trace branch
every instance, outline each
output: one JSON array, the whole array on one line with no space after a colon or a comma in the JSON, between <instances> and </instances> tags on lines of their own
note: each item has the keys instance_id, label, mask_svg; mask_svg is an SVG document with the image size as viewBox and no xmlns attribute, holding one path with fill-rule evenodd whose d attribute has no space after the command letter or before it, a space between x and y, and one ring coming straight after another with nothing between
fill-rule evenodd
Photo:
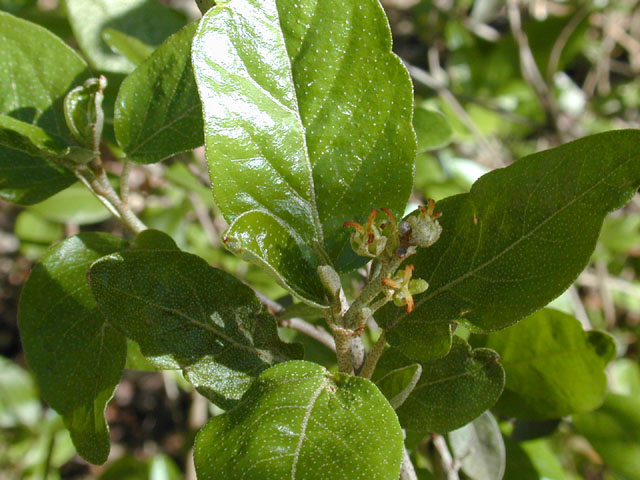
<instances>
[{"instance_id":1,"label":"branch","mask_svg":"<svg viewBox=\"0 0 640 480\"><path fill-rule=\"evenodd\" d=\"M282 327L292 328L316 340L326 346L334 352L336 352L336 345L334 339L331 334L321 327L314 325L299 318L290 318L288 319L278 320L278 325Z\"/></svg>"},{"instance_id":2,"label":"branch","mask_svg":"<svg viewBox=\"0 0 640 480\"><path fill-rule=\"evenodd\" d=\"M312 324L300 318L290 318L288 319L278 319L278 325L282 327L290 328L298 331L312 338L326 346L334 352L336 352L336 345L333 336L323 328ZM261 302L270 312L276 316L284 312L285 309L277 302L268 297L261 292L252 288Z\"/></svg>"},{"instance_id":3,"label":"branch","mask_svg":"<svg viewBox=\"0 0 640 480\"><path fill-rule=\"evenodd\" d=\"M410 457L406 448L403 448L403 457L401 467L400 476L400 480L418 480L418 478L413 465L411 461Z\"/></svg>"},{"instance_id":4,"label":"branch","mask_svg":"<svg viewBox=\"0 0 640 480\"><path fill-rule=\"evenodd\" d=\"M454 464L454 459L453 459L443 436L435 434L432 439L433 444L441 460L441 465L446 476L447 480L460 480L458 473L458 470Z\"/></svg>"}]
</instances>

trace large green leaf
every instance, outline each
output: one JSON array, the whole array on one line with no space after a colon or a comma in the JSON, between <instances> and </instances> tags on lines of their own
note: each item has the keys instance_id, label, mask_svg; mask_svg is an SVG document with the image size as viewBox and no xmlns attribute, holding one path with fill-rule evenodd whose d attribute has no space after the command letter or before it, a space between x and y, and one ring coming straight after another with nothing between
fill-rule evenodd
<instances>
[{"instance_id":1,"label":"large green leaf","mask_svg":"<svg viewBox=\"0 0 640 480\"><path fill-rule=\"evenodd\" d=\"M86 65L79 55L57 37L42 27L5 13L0 12L0 114L10 116L17 120L38 126L53 135L65 138L71 138L64 119L63 102L64 95L73 87L80 84L87 76Z\"/></svg>"},{"instance_id":2,"label":"large green leaf","mask_svg":"<svg viewBox=\"0 0 640 480\"><path fill-rule=\"evenodd\" d=\"M123 82L116 101L115 120L115 130L118 143L128 158L141 163L150 163L160 161L175 153L195 148L203 144L203 123L201 106L191 64L191 44L197 24L191 23L173 35L131 74Z\"/></svg>"},{"instance_id":3,"label":"large green leaf","mask_svg":"<svg viewBox=\"0 0 640 480\"><path fill-rule=\"evenodd\" d=\"M489 331L505 328L545 305L564 291L585 267L593 251L605 214L629 201L640 184L640 130L624 130L598 134L529 156L506 168L496 170L478 179L469 193L448 198L438 203L444 233L436 244L419 252L408 261L415 265L415 275L429 281L429 290L416 298L416 309L409 315L397 308L387 307L375 318L390 331L387 337L392 345L403 347L422 324L445 325L457 319L465 320L472 327ZM424 349L428 348L429 338L422 336ZM411 355L418 358L420 349L414 348ZM409 340L414 344L420 340L414 337ZM404 329L413 324L416 328Z\"/></svg>"},{"instance_id":4,"label":"large green leaf","mask_svg":"<svg viewBox=\"0 0 640 480\"><path fill-rule=\"evenodd\" d=\"M227 273L209 266L202 258L174 249L147 249L148 242L143 242L142 247L104 257L93 265L90 271L90 283L96 300L111 322L140 345L142 353L158 368L182 368L187 379L203 394L224 408L230 408L241 397L258 374L275 363L303 356L300 346L282 343L278 337L275 319L265 312L252 290Z\"/></svg>"},{"instance_id":5,"label":"large green leaf","mask_svg":"<svg viewBox=\"0 0 640 480\"><path fill-rule=\"evenodd\" d=\"M68 187L76 181L76 177L68 170L44 159L32 156L20 151L0 146L0 198L13 202L27 205L39 202Z\"/></svg>"},{"instance_id":6,"label":"large green leaf","mask_svg":"<svg viewBox=\"0 0 640 480\"><path fill-rule=\"evenodd\" d=\"M142 43L156 48L170 35L176 32L185 25L186 19L183 15L155 0L65 0L69 21L78 44L92 66L97 70L118 73L128 73L134 69L135 64L121 54L113 51L103 38L103 31L107 29L118 31L136 38Z\"/></svg>"},{"instance_id":7,"label":"large green leaf","mask_svg":"<svg viewBox=\"0 0 640 480\"><path fill-rule=\"evenodd\" d=\"M374 385L367 380L342 374L332 374L319 365L301 361L292 361L272 367L261 374L236 408L211 420L198 434L194 455L199 480L232 480L249 479L272 480L292 479L319 480L323 479L344 480L363 478L370 480L398 480L403 444L402 432L392 408Z\"/></svg>"},{"instance_id":8,"label":"large green leaf","mask_svg":"<svg viewBox=\"0 0 640 480\"><path fill-rule=\"evenodd\" d=\"M126 338L108 323L99 311L87 282L87 272L91 263L97 259L125 247L126 243L115 236L99 233L82 233L54 246L33 269L21 295L18 319L22 341L28 363L35 373L44 398L52 407L62 414L78 452L92 463L100 464L106 461L109 450L109 435L104 416L105 407L119 381L126 359Z\"/></svg>"},{"instance_id":9,"label":"large green leaf","mask_svg":"<svg viewBox=\"0 0 640 480\"><path fill-rule=\"evenodd\" d=\"M586 437L602 458L606 466L615 472L622 480L640 480L640 401L637 397L609 394L606 398L602 407L593 412L573 416L573 421L579 433Z\"/></svg>"},{"instance_id":10,"label":"large green leaf","mask_svg":"<svg viewBox=\"0 0 640 480\"><path fill-rule=\"evenodd\" d=\"M422 374L414 389L397 411L402 427L408 430L424 433L435 432L447 432L466 424L494 405L501 393L505 382L505 376L497 355L494 351L483 348L472 350L466 342L458 337L454 337L453 345L448 355L436 361L421 364ZM375 383L384 382L388 375L415 362L404 355L399 349L389 348L382 356L373 377Z\"/></svg>"},{"instance_id":11,"label":"large green leaf","mask_svg":"<svg viewBox=\"0 0 640 480\"><path fill-rule=\"evenodd\" d=\"M497 351L506 373L505 390L495 409L502 414L528 420L540 420L558 418L573 413L589 411L599 406L603 400L606 389L605 365L615 356L615 344L608 334L598 331L583 332L580 322L571 316L552 309L544 309L523 320L513 327L487 335L477 337L478 343Z\"/></svg>"},{"instance_id":12,"label":"large green leaf","mask_svg":"<svg viewBox=\"0 0 640 480\"><path fill-rule=\"evenodd\" d=\"M70 139L70 134L65 124L62 104L64 95L74 86L81 83L86 76L86 66L82 59L60 39L41 27L0 11L0 114L4 119L0 128L0 136L4 139L2 143L11 147L0 146L0 197L14 202L28 204L42 200L70 185L74 180L73 175L45 159L38 158L41 146L48 151L52 145L55 154L66 148L57 138ZM34 157L18 151L14 148L27 149Z\"/></svg>"},{"instance_id":13,"label":"large green leaf","mask_svg":"<svg viewBox=\"0 0 640 480\"><path fill-rule=\"evenodd\" d=\"M228 235L234 250L246 250L281 275L280 281L308 302L324 303L313 267L330 259L340 270L356 264L342 224L347 220L363 221L373 206L385 206L397 213L402 212L411 189L415 140L411 122L412 97L409 76L397 57L391 53L391 39L385 15L377 0L302 0L233 0L210 9L203 18L193 46L193 64L204 110L206 150L216 201L231 225ZM281 266L295 264L301 252L310 268L286 269ZM257 221L267 227L258 235L245 229Z\"/></svg>"}]
</instances>

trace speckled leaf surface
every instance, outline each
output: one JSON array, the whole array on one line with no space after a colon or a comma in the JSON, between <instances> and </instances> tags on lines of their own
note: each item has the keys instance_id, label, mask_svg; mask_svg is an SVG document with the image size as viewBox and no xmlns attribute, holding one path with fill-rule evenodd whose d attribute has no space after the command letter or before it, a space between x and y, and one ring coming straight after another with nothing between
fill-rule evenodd
<instances>
[{"instance_id":1,"label":"speckled leaf surface","mask_svg":"<svg viewBox=\"0 0 640 480\"><path fill-rule=\"evenodd\" d=\"M430 288L416 298L416 309L409 315L399 308L386 307L375 319L389 329L388 340L393 345L406 343L405 337L417 329L404 330L407 324L445 325L458 318L476 328L490 331L508 327L543 306L566 290L586 265L595 246L603 220L607 213L625 204L634 194L640 184L640 130L622 130L598 134L523 158L512 165L485 175L476 182L469 193L450 197L438 203L437 209L443 213L440 223L443 228L442 237L431 247L420 251L409 259L415 266L415 275L428 281Z\"/></svg>"},{"instance_id":2,"label":"speckled leaf surface","mask_svg":"<svg viewBox=\"0 0 640 480\"><path fill-rule=\"evenodd\" d=\"M120 88L116 102L114 127L118 143L129 159L141 163L150 163L160 161L176 153L192 149L203 144L203 123L201 106L191 64L191 44L197 24L191 23L169 38L157 49L132 73L125 79Z\"/></svg>"},{"instance_id":3,"label":"speckled leaf surface","mask_svg":"<svg viewBox=\"0 0 640 480\"><path fill-rule=\"evenodd\" d=\"M107 29L119 31L137 39L142 43L156 48L170 35L176 32L186 24L186 18L180 13L154 0L64 0L69 21L79 46L93 68L100 71L119 73L129 73L135 68L135 64L123 55L115 51L104 41L103 31Z\"/></svg>"},{"instance_id":4,"label":"speckled leaf surface","mask_svg":"<svg viewBox=\"0 0 640 480\"><path fill-rule=\"evenodd\" d=\"M444 433L462 426L493 406L500 396L504 386L505 374L499 362L499 357L494 351L484 348L472 350L466 342L458 337L454 337L453 345L448 355L434 362L422 363L422 374L414 389L397 411L402 427L408 430L423 433L435 432ZM381 358L373 378L376 383L384 379L387 374L415 362L396 349L390 347Z\"/></svg>"},{"instance_id":5,"label":"speckled leaf surface","mask_svg":"<svg viewBox=\"0 0 640 480\"><path fill-rule=\"evenodd\" d=\"M109 450L109 435L104 416L105 407L119 381L126 359L126 338L108 323L99 311L87 282L87 272L91 263L101 257L126 247L126 243L117 237L100 233L82 233L53 246L33 269L21 294L18 317L20 332L28 364L35 373L44 399L63 416L78 452L90 462L100 464L106 461Z\"/></svg>"},{"instance_id":6,"label":"speckled leaf surface","mask_svg":"<svg viewBox=\"0 0 640 480\"><path fill-rule=\"evenodd\" d=\"M301 361L293 361L274 366L261 374L236 408L211 420L199 433L195 445L194 456L198 480L239 479L280 480L284 479L299 480L398 480L404 438L393 410L376 387L367 380L342 374L332 374L319 365Z\"/></svg>"},{"instance_id":7,"label":"speckled leaf surface","mask_svg":"<svg viewBox=\"0 0 640 480\"><path fill-rule=\"evenodd\" d=\"M258 253L267 264L274 249L286 254L292 241L299 244L309 265L333 261L341 269L353 264L354 256L347 244L348 235L341 227L346 220L363 220L373 206L386 206L398 213L402 211L411 189L415 140L411 122L412 101L411 86L406 70L390 50L390 33L384 13L376 0L346 1L233 0L210 9L203 18L193 46L193 62L204 111L206 148L215 199L230 223L236 250L241 248L236 219L255 210L271 216L277 232L267 231L252 241L261 245ZM325 299L306 296L295 288L313 284L314 272L300 268L287 274L287 286L308 302L323 303ZM295 264L295 258L283 263Z\"/></svg>"},{"instance_id":8,"label":"speckled leaf surface","mask_svg":"<svg viewBox=\"0 0 640 480\"><path fill-rule=\"evenodd\" d=\"M0 11L0 115L11 117L14 121L32 125L30 136L12 129L5 130L1 136L11 136L15 140L21 140L22 145L29 147L32 154L39 152L33 142L48 144L46 138L55 137L69 139L70 135L64 120L62 100L67 91L83 81L86 75L86 65L74 51L46 29ZM44 159L27 155L12 148L0 147L0 198L26 204L35 203L69 186L75 180L72 174ZM22 130L30 128L22 124Z\"/></svg>"},{"instance_id":9,"label":"speckled leaf surface","mask_svg":"<svg viewBox=\"0 0 640 480\"><path fill-rule=\"evenodd\" d=\"M459 463L461 469L470 480L501 480L504 474L506 461L505 454L505 446L498 423L490 412L485 412L472 422L447 434L453 456Z\"/></svg>"},{"instance_id":10,"label":"speckled leaf surface","mask_svg":"<svg viewBox=\"0 0 640 480\"><path fill-rule=\"evenodd\" d=\"M500 414L528 420L540 420L558 418L573 413L589 411L599 406L603 400L606 389L606 376L604 370L607 364L615 355L615 346L613 340L608 334L598 331L583 332L580 322L571 316L552 309L544 309L528 317L513 327L484 336L476 336L477 343L497 351L506 372L506 383L504 392L495 408Z\"/></svg>"},{"instance_id":11,"label":"speckled leaf surface","mask_svg":"<svg viewBox=\"0 0 640 480\"><path fill-rule=\"evenodd\" d=\"M159 368L181 368L187 379L204 395L224 408L230 408L241 397L258 374L275 363L302 357L301 345L282 343L278 337L275 319L264 311L253 291L230 275L209 265L199 257L179 251L172 247L167 249L134 249L107 256L94 263L89 274L92 291L103 312L126 336L139 344L143 355Z\"/></svg>"}]
</instances>

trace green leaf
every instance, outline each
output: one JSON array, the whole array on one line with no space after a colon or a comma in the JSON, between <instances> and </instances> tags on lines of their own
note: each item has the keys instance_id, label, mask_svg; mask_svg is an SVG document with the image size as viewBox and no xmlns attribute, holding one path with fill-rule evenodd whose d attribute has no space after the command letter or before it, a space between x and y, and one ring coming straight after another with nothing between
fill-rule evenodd
<instances>
[{"instance_id":1,"label":"green leaf","mask_svg":"<svg viewBox=\"0 0 640 480\"><path fill-rule=\"evenodd\" d=\"M211 267L199 257L172 248L159 250L136 249L107 256L94 263L90 271L90 283L94 296L105 314L126 336L139 344L143 355L158 368L172 369L181 368L187 379L204 395L224 408L230 408L241 397L258 374L273 364L302 356L301 347L282 343L278 337L275 319L265 312L252 290L227 273Z\"/></svg>"},{"instance_id":2,"label":"green leaf","mask_svg":"<svg viewBox=\"0 0 640 480\"><path fill-rule=\"evenodd\" d=\"M111 217L110 213L102 203L86 188L82 185L78 183L37 204L31 206L29 209L44 218L51 221L64 224L69 223L80 225L96 224L105 220Z\"/></svg>"},{"instance_id":3,"label":"green leaf","mask_svg":"<svg viewBox=\"0 0 640 480\"><path fill-rule=\"evenodd\" d=\"M63 416L78 452L90 462L100 464L106 461L109 450L109 433L104 417L104 409L118 383L126 358L126 342L124 336L110 325L100 313L87 283L87 272L91 263L102 256L124 248L126 243L115 236L99 233L82 233L54 246L33 269L24 287L20 300L18 319L21 336L27 360L35 374L45 400Z\"/></svg>"},{"instance_id":4,"label":"green leaf","mask_svg":"<svg viewBox=\"0 0 640 480\"><path fill-rule=\"evenodd\" d=\"M417 137L417 148L419 152L438 149L444 147L449 144L453 133L445 117L440 113L423 108L417 108L414 113L413 123Z\"/></svg>"},{"instance_id":5,"label":"green leaf","mask_svg":"<svg viewBox=\"0 0 640 480\"><path fill-rule=\"evenodd\" d=\"M39 202L65 189L76 181L76 177L68 170L47 160L29 155L20 151L0 146L0 198L11 202L28 205Z\"/></svg>"},{"instance_id":6,"label":"green leaf","mask_svg":"<svg viewBox=\"0 0 640 480\"><path fill-rule=\"evenodd\" d=\"M414 364L403 367L401 367L386 373L375 382L377 386L389 401L392 407L396 409L400 407L411 393L417 384L422 373L422 366L419 364Z\"/></svg>"},{"instance_id":7,"label":"green leaf","mask_svg":"<svg viewBox=\"0 0 640 480\"><path fill-rule=\"evenodd\" d=\"M18 120L6 115L0 115L0 145L36 156L44 156L61 157L66 155L69 151L69 146L65 144L64 140L51 135L45 130L29 123Z\"/></svg>"},{"instance_id":8,"label":"green leaf","mask_svg":"<svg viewBox=\"0 0 640 480\"><path fill-rule=\"evenodd\" d=\"M115 120L115 130L117 141L129 159L141 163L158 162L176 153L192 149L203 144L203 125L201 105L191 66L191 44L197 25L192 23L173 35L131 74L123 82L116 101Z\"/></svg>"},{"instance_id":9,"label":"green leaf","mask_svg":"<svg viewBox=\"0 0 640 480\"><path fill-rule=\"evenodd\" d=\"M498 361L499 357L495 352L484 348L472 350L466 342L458 337L454 337L453 345L448 355L434 362L422 363L422 374L414 389L397 411L402 427L408 430L424 433L436 432L445 433L466 424L494 405L501 393L504 385L504 371ZM382 356L373 377L376 383L384 380L386 375L415 362L404 355L399 349L389 348Z\"/></svg>"},{"instance_id":10,"label":"green leaf","mask_svg":"<svg viewBox=\"0 0 640 480\"><path fill-rule=\"evenodd\" d=\"M608 334L598 331L583 332L580 322L571 316L552 309L544 309L523 320L513 327L478 338L479 343L498 352L506 374L505 390L494 410L504 415L529 420L540 420L558 418L573 413L589 411L602 404L606 389L606 376L604 370L607 364L615 355L615 344Z\"/></svg>"},{"instance_id":11,"label":"green leaf","mask_svg":"<svg viewBox=\"0 0 640 480\"><path fill-rule=\"evenodd\" d=\"M235 249L243 249L247 240L252 254L285 277L279 266L271 264L273 254L287 266L296 263L302 250L304 261L312 267L332 260L340 271L358 265L342 225L346 220L363 221L373 206L386 206L398 214L402 212L411 189L415 146L414 133L410 123L412 104L411 85L406 71L391 49L391 39L385 15L377 0L336 0L295 2L291 0L235 0L212 8L203 17L193 45L193 64L204 110L206 150L216 202L231 225L228 237L235 237ZM320 292L314 270L299 269L287 271L284 285L306 301L323 304L325 298L309 295L308 289ZM265 218L263 222L273 226L256 237L254 231L245 236L246 219L241 227L236 222L257 212ZM283 254L297 257L282 259Z\"/></svg>"},{"instance_id":12,"label":"green leaf","mask_svg":"<svg viewBox=\"0 0 640 480\"><path fill-rule=\"evenodd\" d=\"M485 412L472 422L448 434L448 438L454 458L459 462L461 469L470 480L501 480L505 470L505 447L500 429L493 415L489 412Z\"/></svg>"},{"instance_id":13,"label":"green leaf","mask_svg":"<svg viewBox=\"0 0 640 480\"><path fill-rule=\"evenodd\" d=\"M490 331L507 327L542 307L569 287L586 265L594 249L605 214L629 201L640 184L640 130L621 130L594 135L522 159L508 167L490 172L476 182L469 193L448 198L438 203L437 209L443 213L440 223L444 231L438 242L428 249L421 250L408 261L415 266L415 275L428 281L430 289L416 297L416 308L410 316L400 309L388 306L375 318L391 332L386 336L392 345L401 344L404 337L416 332L416 328L404 333L406 322L439 325L462 319L474 328ZM424 345L428 346L428 339L423 335Z\"/></svg>"},{"instance_id":14,"label":"green leaf","mask_svg":"<svg viewBox=\"0 0 640 480\"><path fill-rule=\"evenodd\" d=\"M110 28L106 28L102 33L103 40L115 51L121 54L134 64L135 66L139 65L150 56L153 51L153 48L132 36L117 30Z\"/></svg>"},{"instance_id":15,"label":"green leaf","mask_svg":"<svg viewBox=\"0 0 640 480\"><path fill-rule=\"evenodd\" d=\"M640 400L635 397L609 394L606 398L602 407L594 412L573 416L573 422L580 434L585 436L601 457L606 465L624 480L640 480Z\"/></svg>"},{"instance_id":16,"label":"green leaf","mask_svg":"<svg viewBox=\"0 0 640 480\"><path fill-rule=\"evenodd\" d=\"M97 70L118 73L129 73L135 68L135 64L120 53L113 51L103 38L103 33L106 29L118 31L135 38L140 42L153 48L157 47L170 35L176 32L186 24L186 18L175 10L169 8L154 0L64 0L69 20L76 40L92 67Z\"/></svg>"},{"instance_id":17,"label":"green leaf","mask_svg":"<svg viewBox=\"0 0 640 480\"><path fill-rule=\"evenodd\" d=\"M86 65L79 55L61 40L42 27L5 13L0 12L0 114L9 116L17 120L40 127L50 135L70 140L70 135L64 120L62 100L69 90L83 81L87 77Z\"/></svg>"},{"instance_id":18,"label":"green leaf","mask_svg":"<svg viewBox=\"0 0 640 480\"><path fill-rule=\"evenodd\" d=\"M50 142L52 137L71 138L63 117L62 99L68 90L80 83L86 76L86 66L82 59L61 40L43 28L0 11L0 112L5 122L12 122L5 117L14 118L14 127L19 127L17 133L14 128L4 131L0 135L6 137L8 133L15 140L19 140L23 147L34 153L39 152L32 142L45 146L55 145L54 151L58 150L57 141ZM63 168L43 159L31 156L11 148L0 146L0 197L16 203L29 204L40 201L69 186L75 181L75 177ZM33 125L30 129L17 121Z\"/></svg>"},{"instance_id":19,"label":"green leaf","mask_svg":"<svg viewBox=\"0 0 640 480\"><path fill-rule=\"evenodd\" d=\"M374 385L367 380L342 374L332 374L320 366L309 362L293 361L273 366L259 376L236 408L209 421L197 436L194 453L197 474L200 480L230 480L250 478L265 480L299 479L312 480L351 480L357 478L372 480L398 480L403 446L402 432L392 408Z\"/></svg>"}]
</instances>

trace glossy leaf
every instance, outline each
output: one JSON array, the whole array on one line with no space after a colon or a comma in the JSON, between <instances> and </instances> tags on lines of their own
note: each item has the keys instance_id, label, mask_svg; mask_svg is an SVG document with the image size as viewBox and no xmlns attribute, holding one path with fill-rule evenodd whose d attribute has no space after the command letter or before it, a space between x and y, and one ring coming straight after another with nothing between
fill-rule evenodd
<instances>
[{"instance_id":1,"label":"glossy leaf","mask_svg":"<svg viewBox=\"0 0 640 480\"><path fill-rule=\"evenodd\" d=\"M186 24L186 18L176 11L163 5L155 0L65 0L69 21L78 44L90 63L96 70L119 73L129 73L135 68L134 63L119 53L113 51L103 38L104 29L115 30L131 36L151 47L157 47L170 35Z\"/></svg>"},{"instance_id":2,"label":"glossy leaf","mask_svg":"<svg viewBox=\"0 0 640 480\"><path fill-rule=\"evenodd\" d=\"M320 366L309 362L291 361L268 369L259 376L236 408L211 420L197 435L194 456L198 480L230 480L252 478L264 480L298 479L313 480L329 479L346 480L365 478L372 480L398 480L403 444L402 433L393 410L375 386L367 380L342 374L332 374Z\"/></svg>"},{"instance_id":3,"label":"glossy leaf","mask_svg":"<svg viewBox=\"0 0 640 480\"><path fill-rule=\"evenodd\" d=\"M120 31L110 28L106 28L102 33L102 38L111 48L124 56L136 66L140 65L145 60L150 56L154 49L136 38Z\"/></svg>"},{"instance_id":4,"label":"glossy leaf","mask_svg":"<svg viewBox=\"0 0 640 480\"><path fill-rule=\"evenodd\" d=\"M416 298L416 308L409 316L401 309L387 307L375 318L390 331L387 337L392 345L400 346L416 328L404 333L404 323L422 323L445 325L459 318L475 328L490 331L507 327L545 305L564 291L585 267L594 248L605 214L629 201L640 184L640 130L622 130L593 135L556 148L528 156L508 167L492 171L479 179L468 194L458 195L439 202L437 207L442 213L443 234L437 243L410 258L417 275L429 282L429 289Z\"/></svg>"},{"instance_id":5,"label":"glossy leaf","mask_svg":"<svg viewBox=\"0 0 640 480\"><path fill-rule=\"evenodd\" d=\"M45 147L50 146L49 140L53 137L66 139L70 137L63 118L62 99L68 90L82 81L86 75L86 65L74 51L46 29L0 11L0 115L14 118L14 124L31 131L18 135L31 153L40 153L34 143ZM0 145L0 197L16 203L29 204L40 201L69 186L75 181L75 177L63 168L49 161ZM58 153L60 147L56 139L53 150ZM32 129L16 121L33 125ZM6 130L0 136L7 136Z\"/></svg>"},{"instance_id":6,"label":"glossy leaf","mask_svg":"<svg viewBox=\"0 0 640 480\"><path fill-rule=\"evenodd\" d=\"M500 429L492 413L486 412L472 422L448 434L448 438L454 458L459 462L461 469L470 480L502 480L505 469L505 447Z\"/></svg>"},{"instance_id":7,"label":"glossy leaf","mask_svg":"<svg viewBox=\"0 0 640 480\"><path fill-rule=\"evenodd\" d=\"M255 376L273 364L302 356L301 346L285 344L278 338L275 319L262 310L262 306L252 290L227 273L211 267L201 258L171 248L167 249L135 249L107 256L94 263L90 271L90 282L94 296L104 313L126 336L139 344L143 355L158 368L172 369L181 368L187 379L204 395L224 408L230 408L244 393Z\"/></svg>"},{"instance_id":8,"label":"glossy leaf","mask_svg":"<svg viewBox=\"0 0 640 480\"><path fill-rule=\"evenodd\" d=\"M61 40L42 27L0 11L0 114L9 116L15 119L45 129L49 134L68 139L70 136L64 120L62 99L69 90L83 81L87 75L85 62L74 51Z\"/></svg>"},{"instance_id":9,"label":"glossy leaf","mask_svg":"<svg viewBox=\"0 0 640 480\"><path fill-rule=\"evenodd\" d=\"M604 370L607 364L615 355L615 344L608 334L598 331L583 331L579 321L569 315L550 309L544 309L523 320L513 327L478 338L478 343L497 351L506 373L505 391L495 408L501 414L529 420L540 420L558 418L573 413L589 411L599 406L604 398L606 387L606 376Z\"/></svg>"},{"instance_id":10,"label":"glossy leaf","mask_svg":"<svg viewBox=\"0 0 640 480\"><path fill-rule=\"evenodd\" d=\"M423 108L417 108L414 113L413 123L417 137L417 148L419 152L438 149L447 146L451 140L452 130L444 116L437 112Z\"/></svg>"},{"instance_id":11,"label":"glossy leaf","mask_svg":"<svg viewBox=\"0 0 640 480\"><path fill-rule=\"evenodd\" d=\"M602 458L605 464L623 480L640 480L640 402L637 397L609 394L601 408L593 412L573 416L573 422L580 434L584 435Z\"/></svg>"},{"instance_id":12,"label":"glossy leaf","mask_svg":"<svg viewBox=\"0 0 640 480\"><path fill-rule=\"evenodd\" d=\"M0 146L0 198L11 202L28 205L39 202L65 189L76 181L76 177L68 170L47 160L29 155L20 151Z\"/></svg>"},{"instance_id":13,"label":"glossy leaf","mask_svg":"<svg viewBox=\"0 0 640 480\"><path fill-rule=\"evenodd\" d=\"M100 464L106 461L109 450L109 435L103 412L117 385L126 360L126 342L124 336L110 325L100 313L87 284L87 272L91 263L102 256L124 248L126 243L115 236L99 233L82 233L52 247L32 271L21 295L18 319L22 341L28 363L36 375L44 399L63 416L78 452L90 462Z\"/></svg>"},{"instance_id":14,"label":"glossy leaf","mask_svg":"<svg viewBox=\"0 0 640 480\"><path fill-rule=\"evenodd\" d=\"M203 144L203 124L201 106L191 64L191 43L197 24L192 23L173 35L131 74L123 82L116 101L115 120L116 137L120 146L129 159L142 163L150 163L162 160L173 154L195 148Z\"/></svg>"},{"instance_id":15,"label":"glossy leaf","mask_svg":"<svg viewBox=\"0 0 640 480\"><path fill-rule=\"evenodd\" d=\"M46 156L60 157L68 154L69 148L62 139L52 136L45 130L32 124L21 121L6 115L0 115L0 144L12 149L19 150L34 156Z\"/></svg>"},{"instance_id":16,"label":"glossy leaf","mask_svg":"<svg viewBox=\"0 0 640 480\"><path fill-rule=\"evenodd\" d=\"M237 0L209 9L201 22L193 47L194 69L204 109L206 145L214 196L229 223L236 250L249 240L252 253L280 274L279 280L308 303L324 303L324 299L308 295L303 289L321 291L315 280L315 269L283 272L280 266L270 264L274 255L285 265L292 265L299 259L281 257L304 254L304 262L312 266L333 261L341 269L356 265L343 224L346 220L363 221L373 206L387 206L398 214L403 210L411 188L415 142L410 120L412 104L411 87L406 70L390 49L390 35L384 13L376 0L350 1ZM235 222L258 211L272 227L256 237Z\"/></svg>"},{"instance_id":17,"label":"glossy leaf","mask_svg":"<svg viewBox=\"0 0 640 480\"><path fill-rule=\"evenodd\" d=\"M499 358L495 352L484 348L472 350L466 342L458 337L454 337L453 345L448 355L434 362L422 363L422 374L414 389L396 412L404 429L423 433L436 432L443 433L457 428L469 422L494 405L501 393L504 385L504 371L498 362ZM376 383L384 379L387 374L415 362L395 348L390 348L383 354L373 377Z\"/></svg>"}]
</instances>

